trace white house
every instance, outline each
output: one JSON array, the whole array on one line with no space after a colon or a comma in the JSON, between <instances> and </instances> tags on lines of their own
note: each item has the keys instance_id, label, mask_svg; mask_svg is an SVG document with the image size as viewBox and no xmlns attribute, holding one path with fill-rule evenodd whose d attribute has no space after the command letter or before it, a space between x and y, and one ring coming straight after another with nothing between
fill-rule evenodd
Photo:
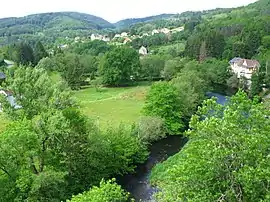
<instances>
[{"instance_id":1,"label":"white house","mask_svg":"<svg viewBox=\"0 0 270 202\"><path fill-rule=\"evenodd\" d=\"M4 59L4 63L6 64L7 68L10 68L14 66L15 64L15 62L8 60Z\"/></svg>"},{"instance_id":2,"label":"white house","mask_svg":"<svg viewBox=\"0 0 270 202\"><path fill-rule=\"evenodd\" d=\"M127 32L123 32L122 34L121 32L121 37L127 37L128 35L128 33Z\"/></svg>"},{"instance_id":3,"label":"white house","mask_svg":"<svg viewBox=\"0 0 270 202\"><path fill-rule=\"evenodd\" d=\"M123 44L127 44L128 42L132 42L132 40L130 38L126 37L123 42Z\"/></svg>"},{"instance_id":4,"label":"white house","mask_svg":"<svg viewBox=\"0 0 270 202\"><path fill-rule=\"evenodd\" d=\"M15 98L10 91L5 90L1 89L0 90L0 96L3 95L7 98L7 100L10 104L10 105L16 109L19 109L23 107L19 105L16 103L16 102ZM0 105L0 112L2 112L1 102Z\"/></svg>"},{"instance_id":5,"label":"white house","mask_svg":"<svg viewBox=\"0 0 270 202\"><path fill-rule=\"evenodd\" d=\"M155 28L152 32L152 35L158 34L160 32L156 29Z\"/></svg>"},{"instance_id":6,"label":"white house","mask_svg":"<svg viewBox=\"0 0 270 202\"><path fill-rule=\"evenodd\" d=\"M256 60L244 59L238 57L231 59L229 63L233 72L237 75L238 78L244 77L245 78L248 80L251 80L252 74L257 71L260 67L260 63Z\"/></svg>"},{"instance_id":7,"label":"white house","mask_svg":"<svg viewBox=\"0 0 270 202\"><path fill-rule=\"evenodd\" d=\"M170 32L171 31L167 28L163 28L159 31L165 34L169 34Z\"/></svg>"},{"instance_id":8,"label":"white house","mask_svg":"<svg viewBox=\"0 0 270 202\"><path fill-rule=\"evenodd\" d=\"M142 46L139 50L139 54L142 55L147 55L148 53L148 51L146 47Z\"/></svg>"}]
</instances>

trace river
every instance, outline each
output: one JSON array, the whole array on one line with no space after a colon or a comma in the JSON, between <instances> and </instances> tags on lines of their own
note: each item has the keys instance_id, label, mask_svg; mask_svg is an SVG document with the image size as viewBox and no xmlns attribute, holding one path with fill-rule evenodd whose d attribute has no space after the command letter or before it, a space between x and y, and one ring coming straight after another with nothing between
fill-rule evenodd
<instances>
[{"instance_id":1,"label":"river","mask_svg":"<svg viewBox=\"0 0 270 202\"><path fill-rule=\"evenodd\" d=\"M158 163L165 161L168 157L172 156L177 153L181 150L188 140L182 136L168 136L167 138L159 141L153 144L150 148L150 154L147 161L143 164L138 166L134 174L129 174L122 177L118 179L118 183L127 191L131 193L131 195L135 200L136 202L143 201L141 202L153 201L153 195L157 190L156 188L151 186L149 179L151 172L152 168ZM213 97L213 96L217 98L217 102L223 105L227 102L227 98L223 95L216 93L210 92L206 94L209 98Z\"/></svg>"}]
</instances>

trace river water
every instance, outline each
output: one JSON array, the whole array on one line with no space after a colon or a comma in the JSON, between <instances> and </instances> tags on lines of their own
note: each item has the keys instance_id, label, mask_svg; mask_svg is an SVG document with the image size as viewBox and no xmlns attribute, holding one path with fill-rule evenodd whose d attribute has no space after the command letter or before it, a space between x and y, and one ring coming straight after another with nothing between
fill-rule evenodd
<instances>
[{"instance_id":1,"label":"river water","mask_svg":"<svg viewBox=\"0 0 270 202\"><path fill-rule=\"evenodd\" d=\"M149 179L151 172L152 168L158 163L165 161L168 157L172 156L177 153L181 150L188 140L182 136L168 136L167 138L159 141L153 144L150 148L150 154L147 161L143 164L138 166L134 174L129 174L122 177L118 179L118 183L127 191L131 193L131 195L135 200L137 202L141 201L144 202L153 201L153 194L158 191L156 188L151 186ZM206 94L208 98L216 97L218 103L224 105L228 101L226 97L220 94L210 92Z\"/></svg>"}]
</instances>

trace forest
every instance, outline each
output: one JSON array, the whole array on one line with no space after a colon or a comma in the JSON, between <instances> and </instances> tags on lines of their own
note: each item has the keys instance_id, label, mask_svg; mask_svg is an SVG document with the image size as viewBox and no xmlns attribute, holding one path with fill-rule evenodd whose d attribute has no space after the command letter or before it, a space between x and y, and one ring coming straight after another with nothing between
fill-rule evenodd
<instances>
[{"instance_id":1,"label":"forest","mask_svg":"<svg viewBox=\"0 0 270 202\"><path fill-rule=\"evenodd\" d=\"M127 175L136 174L138 168L151 158L151 148L156 143L169 137L181 137L186 139L185 144L179 148L175 155L170 155L155 164L149 175L149 186L154 187L158 190L151 194L151 199L160 202L183 201L206 202L210 201L249 202L270 202L270 161L269 157L270 139L270 99L270 77L268 69L270 61L270 0L261 0L247 6L231 9L218 9L202 12L188 12L174 16L176 20L171 21L172 15L144 19L140 22L130 19L119 24L130 33L140 34L159 27L184 25L184 31L167 35L163 33L140 37L121 45L110 43L100 40L88 40L71 43L64 49L50 42L34 38L0 46L0 201L7 202L11 201L93 202L140 201L122 185L121 179ZM237 57L258 61L261 66L252 73L251 79L239 77L231 70L229 61ZM207 96L211 91L228 97L223 105L214 97ZM37 22L37 26L47 26L48 18ZM142 55L138 50L143 46L147 48L148 54ZM105 22L98 18L105 27L112 28ZM57 40L62 40L62 36L56 36ZM72 18L77 19L75 13Z\"/></svg>"}]
</instances>

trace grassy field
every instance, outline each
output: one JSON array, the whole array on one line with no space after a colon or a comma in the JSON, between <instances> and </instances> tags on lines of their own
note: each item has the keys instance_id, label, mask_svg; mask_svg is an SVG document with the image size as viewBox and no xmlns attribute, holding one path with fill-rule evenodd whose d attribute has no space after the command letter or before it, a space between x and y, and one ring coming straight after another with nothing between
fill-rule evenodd
<instances>
[{"instance_id":1,"label":"grassy field","mask_svg":"<svg viewBox=\"0 0 270 202\"><path fill-rule=\"evenodd\" d=\"M83 113L91 118L96 119L98 124L103 125L117 125L122 122L123 123L132 123L137 120L140 116L144 101L148 86L136 86L138 87L115 88L105 88L100 92L96 92L95 88L89 88L82 90L73 92L77 101L80 105Z\"/></svg>"},{"instance_id":2,"label":"grassy field","mask_svg":"<svg viewBox=\"0 0 270 202\"><path fill-rule=\"evenodd\" d=\"M146 93L149 86L145 85L146 86L142 86L119 88L102 88L101 92L97 92L95 88L88 88L78 91L74 91L74 97L81 107L81 111L86 115L95 120L102 126L109 125L115 126L121 123L132 123L140 117ZM5 128L8 122L0 113L0 132Z\"/></svg>"}]
</instances>

